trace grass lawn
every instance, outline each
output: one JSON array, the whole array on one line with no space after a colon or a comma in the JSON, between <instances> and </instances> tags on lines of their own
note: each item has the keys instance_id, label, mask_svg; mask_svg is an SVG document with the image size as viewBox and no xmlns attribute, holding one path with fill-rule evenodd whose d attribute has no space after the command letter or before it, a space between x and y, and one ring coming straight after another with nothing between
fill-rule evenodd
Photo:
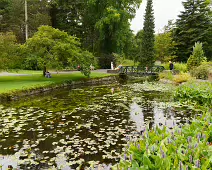
<instances>
[{"instance_id":1,"label":"grass lawn","mask_svg":"<svg viewBox=\"0 0 212 170\"><path fill-rule=\"evenodd\" d=\"M42 86L47 85L54 83L58 83L62 82L66 80L72 80L74 81L86 79L88 78L86 77L79 72L72 72L74 73L58 74L54 74L53 73L52 78L47 78L43 77L41 74L34 74L26 76L0 76L0 93L5 93L16 90L27 89L34 87ZM105 73L104 73L92 72L90 76L92 78L105 77L110 75Z\"/></svg>"},{"instance_id":2,"label":"grass lawn","mask_svg":"<svg viewBox=\"0 0 212 170\"><path fill-rule=\"evenodd\" d=\"M42 75L43 73L43 71L41 70L24 70L14 69L10 69L6 71L10 73L24 74L34 74L32 75L37 74L38 74Z\"/></svg>"}]
</instances>

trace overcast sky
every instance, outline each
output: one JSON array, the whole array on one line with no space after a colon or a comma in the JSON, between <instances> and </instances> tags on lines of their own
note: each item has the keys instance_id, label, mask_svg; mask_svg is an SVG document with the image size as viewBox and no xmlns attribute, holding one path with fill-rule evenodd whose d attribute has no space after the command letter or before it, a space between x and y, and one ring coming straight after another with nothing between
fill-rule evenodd
<instances>
[{"instance_id":1,"label":"overcast sky","mask_svg":"<svg viewBox=\"0 0 212 170\"><path fill-rule=\"evenodd\" d=\"M175 20L180 13L180 11L184 10L183 6L182 5L182 1L185 1L183 0L153 0L153 4L155 20L155 31L156 33L162 29L166 24L167 26L168 21L173 19ZM145 11L147 0L143 0L143 1L139 9L137 10L136 17L132 20L131 24L131 28L136 34L139 30L143 29L143 24Z\"/></svg>"}]
</instances>

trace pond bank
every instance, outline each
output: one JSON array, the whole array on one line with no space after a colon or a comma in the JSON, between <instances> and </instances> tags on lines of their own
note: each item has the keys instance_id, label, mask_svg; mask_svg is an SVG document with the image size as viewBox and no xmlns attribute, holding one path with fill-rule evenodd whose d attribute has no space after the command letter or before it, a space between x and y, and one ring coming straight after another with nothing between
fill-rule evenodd
<instances>
[{"instance_id":1,"label":"pond bank","mask_svg":"<svg viewBox=\"0 0 212 170\"><path fill-rule=\"evenodd\" d=\"M67 87L73 87L84 85L92 85L109 84L118 82L118 75L114 75L112 76L105 77L101 78L94 78L81 80L77 81L67 80L61 83L56 83L45 85L38 87L34 87L27 89L18 90L0 94L0 101L9 101L16 100L22 97L27 96L41 94L43 93L52 91L56 89Z\"/></svg>"}]
</instances>

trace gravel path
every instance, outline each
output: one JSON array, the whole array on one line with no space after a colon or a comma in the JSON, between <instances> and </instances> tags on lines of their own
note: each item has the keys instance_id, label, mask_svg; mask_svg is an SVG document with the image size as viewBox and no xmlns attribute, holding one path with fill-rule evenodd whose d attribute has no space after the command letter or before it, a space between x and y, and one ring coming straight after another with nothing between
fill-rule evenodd
<instances>
[{"instance_id":1,"label":"gravel path","mask_svg":"<svg viewBox=\"0 0 212 170\"><path fill-rule=\"evenodd\" d=\"M0 76L28 76L32 74L26 74L12 73L4 72L0 72ZM62 74L68 74L76 72L79 72L77 71L59 71L58 73L56 72L49 72L52 74L59 74L57 73ZM107 73L107 69L99 69L97 70L93 70L92 72Z\"/></svg>"},{"instance_id":2,"label":"gravel path","mask_svg":"<svg viewBox=\"0 0 212 170\"><path fill-rule=\"evenodd\" d=\"M0 76L28 76L30 74L24 74L12 73L4 72L0 72Z\"/></svg>"}]
</instances>

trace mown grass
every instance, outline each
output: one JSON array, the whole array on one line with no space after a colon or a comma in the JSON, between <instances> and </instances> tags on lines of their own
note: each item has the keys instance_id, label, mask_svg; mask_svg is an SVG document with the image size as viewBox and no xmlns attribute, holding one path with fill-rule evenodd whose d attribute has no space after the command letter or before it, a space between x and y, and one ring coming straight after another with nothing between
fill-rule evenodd
<instances>
[{"instance_id":1,"label":"mown grass","mask_svg":"<svg viewBox=\"0 0 212 170\"><path fill-rule=\"evenodd\" d=\"M17 90L28 89L32 88L37 87L43 86L56 83L61 83L67 80L70 80L75 81L89 79L83 75L79 72L74 72L72 73L58 74L54 74L53 73L52 78L46 78L44 77L40 74L33 74L25 76L0 76L0 93L6 93ZM90 78L97 78L109 76L109 74L104 73L92 72L90 76Z\"/></svg>"},{"instance_id":2,"label":"mown grass","mask_svg":"<svg viewBox=\"0 0 212 170\"><path fill-rule=\"evenodd\" d=\"M6 71L10 73L24 74L41 74L42 76L43 71L41 70L26 70L14 69L10 69Z\"/></svg>"}]
</instances>

